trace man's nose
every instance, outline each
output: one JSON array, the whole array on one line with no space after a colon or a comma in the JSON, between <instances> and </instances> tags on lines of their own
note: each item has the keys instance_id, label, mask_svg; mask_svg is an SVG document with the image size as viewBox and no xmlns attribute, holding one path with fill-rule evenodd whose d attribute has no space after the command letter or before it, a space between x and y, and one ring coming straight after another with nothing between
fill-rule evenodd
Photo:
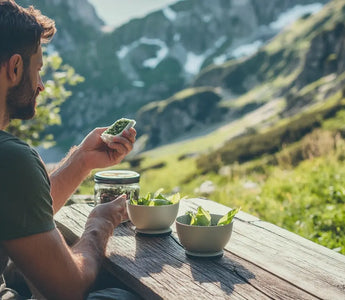
<instances>
[{"instance_id":1,"label":"man's nose","mask_svg":"<svg viewBox=\"0 0 345 300\"><path fill-rule=\"evenodd\" d=\"M42 80L41 76L38 76L38 88L40 92L44 91L45 87Z\"/></svg>"}]
</instances>

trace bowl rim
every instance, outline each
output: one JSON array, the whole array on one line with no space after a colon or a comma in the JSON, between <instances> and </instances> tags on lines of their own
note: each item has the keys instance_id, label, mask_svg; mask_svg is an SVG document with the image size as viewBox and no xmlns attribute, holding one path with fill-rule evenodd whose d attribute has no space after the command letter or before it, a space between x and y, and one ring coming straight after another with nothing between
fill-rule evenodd
<instances>
[{"instance_id":1,"label":"bowl rim","mask_svg":"<svg viewBox=\"0 0 345 300\"><path fill-rule=\"evenodd\" d=\"M192 225L183 223L178 221L178 218L187 215L179 215L181 216L177 216L175 220L175 223L180 225L183 226L191 228L215 228L220 227L218 228L223 228L227 226L229 226L234 223L234 217L233 220L229 223L221 226L213 225L206 226L196 225ZM221 218L225 215L219 214L211 214L211 220L213 216L216 216Z\"/></svg>"}]
</instances>

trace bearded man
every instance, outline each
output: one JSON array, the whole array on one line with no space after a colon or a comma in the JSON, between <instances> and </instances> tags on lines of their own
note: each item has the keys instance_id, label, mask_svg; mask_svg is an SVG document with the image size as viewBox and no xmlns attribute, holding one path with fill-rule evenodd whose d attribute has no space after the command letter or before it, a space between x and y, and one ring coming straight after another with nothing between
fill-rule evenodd
<instances>
[{"instance_id":1,"label":"bearded man","mask_svg":"<svg viewBox=\"0 0 345 300\"><path fill-rule=\"evenodd\" d=\"M111 202L96 206L88 218L84 232L79 242L71 248L67 245L54 223L53 216L65 203L78 186L88 175L92 169L109 167L118 163L132 150L136 132L133 128L124 132L121 136L115 137L111 143L105 144L99 136L107 128L96 128L86 137L80 145L74 147L56 170L51 175L47 174L45 167L37 152L24 142L4 131L12 119L31 119L35 114L36 98L45 87L39 74L43 64L41 43L49 42L56 31L54 21L45 16L32 7L26 9L19 6L12 0L0 0L0 216L0 299L23 299L17 293L6 288L2 275L9 257L38 292L39 298L54 299L125 299L136 299L133 294L120 290L113 289L105 296L89 293L98 274L105 251L106 244L114 229L124 219L128 218L125 205L125 196L120 197Z\"/></svg>"}]
</instances>

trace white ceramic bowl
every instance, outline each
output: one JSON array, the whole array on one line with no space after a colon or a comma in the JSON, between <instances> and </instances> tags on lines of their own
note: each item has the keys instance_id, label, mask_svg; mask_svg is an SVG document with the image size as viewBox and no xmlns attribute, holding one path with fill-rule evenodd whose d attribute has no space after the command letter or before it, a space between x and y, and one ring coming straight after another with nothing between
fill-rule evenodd
<instances>
[{"instance_id":1,"label":"white ceramic bowl","mask_svg":"<svg viewBox=\"0 0 345 300\"><path fill-rule=\"evenodd\" d=\"M190 225L190 216L184 215L177 217L176 222L176 228L179 239L181 243L184 247L187 254L199 256L218 255L223 253L223 249L230 239L232 233L233 225L233 221L227 225L221 226L216 226L217 222L223 215L211 214L211 223L215 226L200 226Z\"/></svg>"},{"instance_id":2,"label":"white ceramic bowl","mask_svg":"<svg viewBox=\"0 0 345 300\"><path fill-rule=\"evenodd\" d=\"M167 205L156 206L136 205L130 204L129 200L126 201L129 218L136 227L136 229L143 230L162 230L169 229L175 220L178 212L179 206L179 202L175 204Z\"/></svg>"}]
</instances>

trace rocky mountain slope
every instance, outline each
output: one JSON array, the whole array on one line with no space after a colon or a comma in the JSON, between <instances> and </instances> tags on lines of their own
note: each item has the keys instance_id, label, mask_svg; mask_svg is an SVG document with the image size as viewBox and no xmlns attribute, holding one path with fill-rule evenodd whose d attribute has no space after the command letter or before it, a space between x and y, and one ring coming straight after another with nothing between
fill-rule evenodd
<instances>
[{"instance_id":1,"label":"rocky mountain slope","mask_svg":"<svg viewBox=\"0 0 345 300\"><path fill-rule=\"evenodd\" d=\"M325 8L324 12L315 17L310 17L306 16L301 20L295 24L293 28L277 37L273 42L262 48L255 54L244 60L231 61L220 66L211 66L205 69L198 75L193 84L195 86L202 86L206 85L215 86L220 86L228 90L228 93L239 95L243 94L265 82L274 80L279 76L285 77L297 70L296 75L289 86L299 89L319 79L324 76L334 73L340 74L344 71L343 50L343 41L344 26L342 10L340 12L334 11L338 4L333 4Z\"/></svg>"},{"instance_id":2,"label":"rocky mountain slope","mask_svg":"<svg viewBox=\"0 0 345 300\"><path fill-rule=\"evenodd\" d=\"M343 1L333 1L318 14L314 16L306 15L292 26L254 54L247 58L236 60L231 60L221 65L211 65L203 70L192 83L196 90L206 86L216 88L221 99L209 112L211 116L215 110L218 114L216 119L219 124L229 122L248 113L257 111L261 113L256 115L259 122L269 118L270 124L283 118L297 114L320 102L326 101L330 96L342 90L345 85L345 29ZM170 142L172 138L168 135L164 136L153 129L157 126L156 121L159 117L157 111L162 102L157 102L156 110L153 109L154 103L150 103L150 109L143 109L139 111L137 118L139 125L143 124L140 128L150 135L147 143L147 148L160 144ZM180 136L186 132L193 130L191 123L196 127L197 122L185 121L180 124L180 133L174 132L175 136ZM160 108L160 115L166 117L165 128L169 133L169 113ZM209 126L211 122L205 122L204 126ZM190 119L195 119L191 114ZM255 131L259 128L255 125Z\"/></svg>"},{"instance_id":3,"label":"rocky mountain slope","mask_svg":"<svg viewBox=\"0 0 345 300\"><path fill-rule=\"evenodd\" d=\"M85 77L85 82L72 89L73 95L61 108L63 126L50 129L64 150L80 140L91 128L110 124L117 118L124 116L137 118L139 126L147 118L141 116L147 109L139 110L145 105L154 101L172 101L174 93L190 86L224 86L218 83L219 75L211 76L212 70L227 68L229 59L234 72L226 71L229 88L223 89L219 95L223 99L239 96L266 79L252 73L251 69L259 69L255 63L262 63L259 55L258 60L247 60L242 65L242 58L254 53L264 44L279 32L292 16L296 17L318 10L327 0L318 1L312 0L217 0L210 2L206 0L190 0L180 1L162 10L152 13L141 19L135 19L111 32L102 32L102 23L87 0L55 0L35 3L42 11L56 20L58 31L49 50L57 50L63 58L65 63L72 65L78 73ZM162 136L158 139L151 131L156 126L152 124L138 129L140 134L150 136L147 146L151 147L171 140ZM180 132L175 131L175 136L200 129L200 121L194 119L193 115L186 114L190 120L184 122L189 125L180 127ZM229 108L216 108L223 114L231 117L244 113L249 109L253 109L257 104L251 104L224 114ZM169 117L161 120L160 128L166 127L165 132L169 132ZM270 56L265 60L267 64L274 63L275 58ZM33 2L28 0L20 0L19 3L26 5ZM212 120L219 122L219 118L210 118L205 124L209 125ZM207 76L204 71L194 80L201 70L206 69ZM196 99L204 99L199 92ZM179 106L182 111L187 107Z\"/></svg>"},{"instance_id":4,"label":"rocky mountain slope","mask_svg":"<svg viewBox=\"0 0 345 300\"><path fill-rule=\"evenodd\" d=\"M218 85L214 84L215 87L231 91L239 87L232 87L232 81L227 79L241 73L237 69L256 65L255 69L248 69L248 73L257 80L253 80L247 75L241 76L241 82L251 81L252 85L249 92L243 89L238 98L228 100L232 105L227 106L230 111L235 108L234 102L245 104L256 103L260 108L254 107L253 112L274 103L280 103L279 110L271 114L269 119L257 125L252 131L242 132L241 137L235 140L230 139L219 148L208 154L200 160L200 164L210 169L219 167L209 163L216 157L224 164L228 164L238 161L242 162L257 158L264 154L274 153L281 150L283 146L298 141L314 129L322 126L325 120L335 118L344 111L345 81L345 0L338 0L330 3L317 15L299 20L295 25L278 36L270 43L256 54L240 63L230 63L221 67L211 67L203 72L195 82L196 87L209 77L214 78L218 76ZM344 123L340 120L333 119L333 125L328 128L343 135ZM296 160L300 159L301 153L295 152ZM276 63L271 63L274 58ZM268 64L270 68L266 69Z\"/></svg>"}]
</instances>

